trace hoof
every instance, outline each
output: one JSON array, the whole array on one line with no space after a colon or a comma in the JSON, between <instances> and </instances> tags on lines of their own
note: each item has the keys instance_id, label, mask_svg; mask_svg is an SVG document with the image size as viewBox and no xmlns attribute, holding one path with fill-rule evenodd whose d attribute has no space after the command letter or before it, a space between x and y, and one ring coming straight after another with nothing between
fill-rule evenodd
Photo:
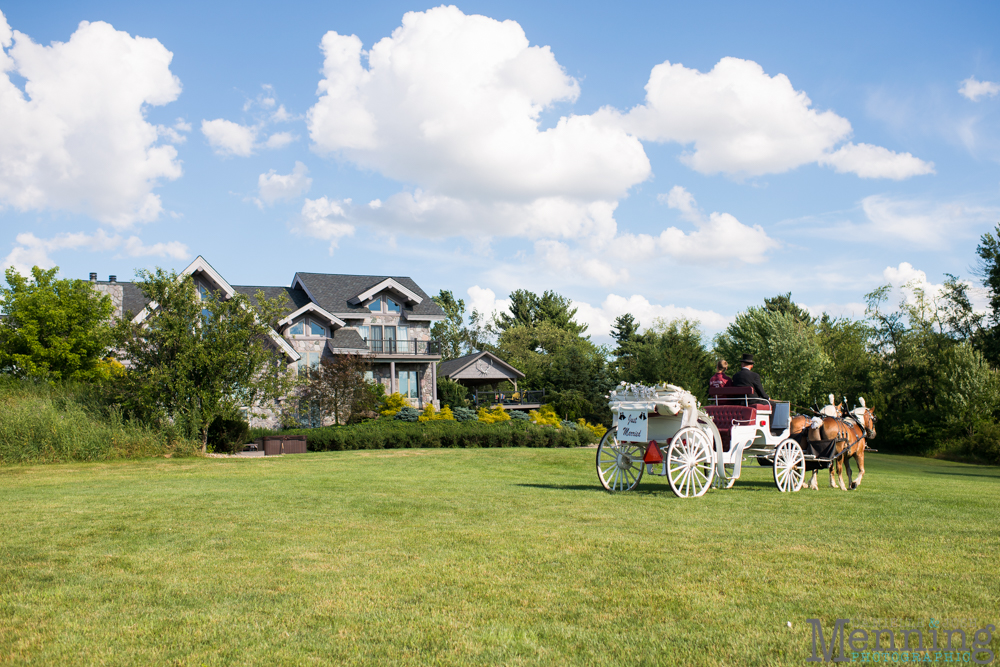
<instances>
[{"instance_id":1,"label":"hoof","mask_svg":"<svg viewBox=\"0 0 1000 667\"><path fill-rule=\"evenodd\" d=\"M850 489L853 490L854 490L858 488L858 484L859 483L855 482L851 484Z\"/></svg>"}]
</instances>

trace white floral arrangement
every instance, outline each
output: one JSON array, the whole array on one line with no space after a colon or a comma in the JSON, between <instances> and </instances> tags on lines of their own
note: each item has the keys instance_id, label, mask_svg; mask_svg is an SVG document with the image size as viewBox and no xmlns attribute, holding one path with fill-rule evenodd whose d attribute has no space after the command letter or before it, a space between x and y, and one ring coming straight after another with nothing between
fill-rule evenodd
<instances>
[{"instance_id":1,"label":"white floral arrangement","mask_svg":"<svg viewBox=\"0 0 1000 667\"><path fill-rule=\"evenodd\" d=\"M646 386L640 383L627 383L622 381L619 386L612 390L610 394L605 396L612 401L637 400L654 398L660 385L652 386Z\"/></svg>"}]
</instances>

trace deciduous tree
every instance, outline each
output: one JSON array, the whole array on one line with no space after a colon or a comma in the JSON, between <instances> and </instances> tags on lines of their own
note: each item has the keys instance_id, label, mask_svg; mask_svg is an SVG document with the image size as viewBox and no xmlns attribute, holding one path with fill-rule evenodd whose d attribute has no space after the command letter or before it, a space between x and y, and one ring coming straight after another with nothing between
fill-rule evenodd
<instances>
[{"instance_id":1,"label":"deciduous tree","mask_svg":"<svg viewBox=\"0 0 1000 667\"><path fill-rule=\"evenodd\" d=\"M0 369L19 377L35 377L50 380L74 379L88 381L107 377L111 367L104 361L111 341L110 317L113 310L110 298L96 292L87 281L55 278L58 267L44 271L35 265L28 279L12 268L6 270L7 287L0 289L0 309L4 316L0 321Z\"/></svg>"}]
</instances>

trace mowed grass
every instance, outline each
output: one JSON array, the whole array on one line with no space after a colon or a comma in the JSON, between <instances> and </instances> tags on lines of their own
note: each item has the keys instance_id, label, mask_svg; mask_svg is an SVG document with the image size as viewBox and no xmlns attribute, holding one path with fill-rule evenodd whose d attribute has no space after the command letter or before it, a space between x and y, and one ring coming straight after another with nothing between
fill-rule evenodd
<instances>
[{"instance_id":1,"label":"mowed grass","mask_svg":"<svg viewBox=\"0 0 1000 667\"><path fill-rule=\"evenodd\" d=\"M825 471L820 490L781 495L773 486L769 469L749 465L737 487L690 500L677 500L661 477L646 477L634 493L610 495L597 486L593 450L453 449L321 453L259 459L191 459L0 468L0 663L180 665L374 664L509 665L799 665L811 654L811 617L831 628L836 618L972 618L981 624L1000 622L1000 468L870 454L863 486L853 493L830 489Z\"/></svg>"}]
</instances>

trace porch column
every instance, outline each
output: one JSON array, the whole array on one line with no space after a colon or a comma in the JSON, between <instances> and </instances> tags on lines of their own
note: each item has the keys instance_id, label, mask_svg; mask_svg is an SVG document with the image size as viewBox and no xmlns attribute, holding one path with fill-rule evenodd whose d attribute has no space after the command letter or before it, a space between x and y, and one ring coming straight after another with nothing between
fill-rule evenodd
<instances>
[{"instance_id":1,"label":"porch column","mask_svg":"<svg viewBox=\"0 0 1000 667\"><path fill-rule=\"evenodd\" d=\"M431 403L437 406L436 383L436 370L437 362L432 361L430 365L431 366L432 384L432 388Z\"/></svg>"},{"instance_id":2,"label":"porch column","mask_svg":"<svg viewBox=\"0 0 1000 667\"><path fill-rule=\"evenodd\" d=\"M395 363L394 361L390 361L390 394L398 391L396 374Z\"/></svg>"}]
</instances>

